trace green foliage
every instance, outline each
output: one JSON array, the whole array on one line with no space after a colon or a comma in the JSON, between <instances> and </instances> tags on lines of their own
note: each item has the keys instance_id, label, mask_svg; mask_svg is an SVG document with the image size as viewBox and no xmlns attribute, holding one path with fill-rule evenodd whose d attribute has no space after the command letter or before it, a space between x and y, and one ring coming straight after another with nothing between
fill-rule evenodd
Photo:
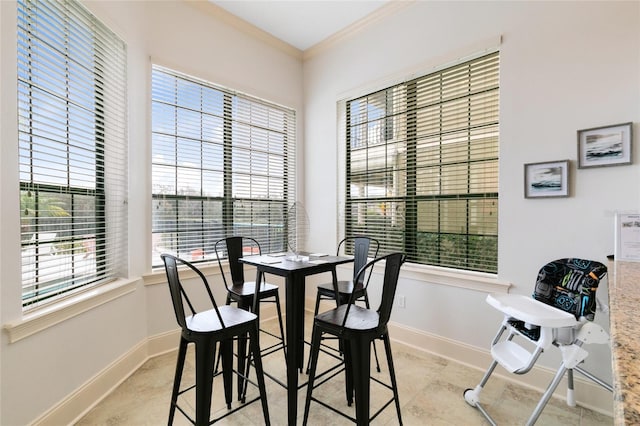
<instances>
[{"instance_id":1,"label":"green foliage","mask_svg":"<svg viewBox=\"0 0 640 426\"><path fill-rule=\"evenodd\" d=\"M37 216L41 218L47 217L56 218L69 217L71 216L67 210L66 200L58 194L53 194L40 191L37 195L32 191L21 191L20 204L22 218L33 217Z\"/></svg>"},{"instance_id":2,"label":"green foliage","mask_svg":"<svg viewBox=\"0 0 640 426\"><path fill-rule=\"evenodd\" d=\"M419 233L418 238L416 258L417 262L439 266L493 273L497 273L497 236L479 236L460 234Z\"/></svg>"}]
</instances>

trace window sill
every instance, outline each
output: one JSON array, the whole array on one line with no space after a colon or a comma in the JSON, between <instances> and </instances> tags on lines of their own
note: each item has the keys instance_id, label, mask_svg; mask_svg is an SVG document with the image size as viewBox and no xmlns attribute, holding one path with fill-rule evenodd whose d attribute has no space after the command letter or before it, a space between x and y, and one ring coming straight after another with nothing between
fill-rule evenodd
<instances>
[{"instance_id":1,"label":"window sill","mask_svg":"<svg viewBox=\"0 0 640 426\"><path fill-rule=\"evenodd\" d=\"M508 293L512 285L511 283L499 280L496 275L486 273L467 271L409 263L405 263L401 270L401 277L426 283L443 285L484 292L489 293Z\"/></svg>"},{"instance_id":2,"label":"window sill","mask_svg":"<svg viewBox=\"0 0 640 426\"><path fill-rule=\"evenodd\" d=\"M5 324L3 328L7 331L10 343L16 342L96 307L135 291L138 279L119 279L107 284L99 285L70 297L40 308L35 309L23 315L21 319Z\"/></svg>"},{"instance_id":3,"label":"window sill","mask_svg":"<svg viewBox=\"0 0 640 426\"><path fill-rule=\"evenodd\" d=\"M508 293L513 284L503 281L497 279L496 275L487 273L457 270L453 269L412 263L406 262L402 267L400 273L401 279L406 279L423 283L441 285L460 288L488 293ZM348 269L352 266L342 266L342 268ZM383 273L381 268L378 272Z\"/></svg>"},{"instance_id":4,"label":"window sill","mask_svg":"<svg viewBox=\"0 0 640 426\"><path fill-rule=\"evenodd\" d=\"M400 274L402 278L432 284L444 285L489 293L508 293L512 285L511 283L498 280L494 274L468 271L463 271L446 268L415 264L406 262L402 267ZM166 284L166 276L163 268L157 268L150 273L143 276L145 286L161 284ZM218 265L213 263L199 265L199 269L208 277L214 275L219 275L220 271ZM197 276L191 271L185 271L184 279ZM338 267L351 270L352 266L343 266ZM226 268L226 264L222 265Z\"/></svg>"},{"instance_id":5,"label":"window sill","mask_svg":"<svg viewBox=\"0 0 640 426\"><path fill-rule=\"evenodd\" d=\"M167 283L166 273L164 267L155 267L151 273L145 274L142 277L144 281L144 285L147 286L162 284L166 285ZM206 263L200 263L195 265L207 278L216 275L220 275L220 269L216 261L212 262ZM180 273L180 277L183 279L197 278L196 273L191 270L185 268L184 271ZM226 271L228 267L225 259L223 262L223 267Z\"/></svg>"}]
</instances>

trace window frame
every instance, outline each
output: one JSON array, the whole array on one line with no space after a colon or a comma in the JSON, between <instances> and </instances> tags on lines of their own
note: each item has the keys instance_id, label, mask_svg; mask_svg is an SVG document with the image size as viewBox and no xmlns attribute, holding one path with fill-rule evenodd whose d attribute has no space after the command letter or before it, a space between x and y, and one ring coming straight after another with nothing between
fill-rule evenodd
<instances>
[{"instance_id":1,"label":"window frame","mask_svg":"<svg viewBox=\"0 0 640 426\"><path fill-rule=\"evenodd\" d=\"M195 263L216 261L216 256L212 249L218 239L233 235L252 237L259 241L263 254L287 251L287 211L296 200L296 186L295 182L296 168L295 154L296 148L296 110L221 86L154 63L152 67L152 76L157 72L180 81L197 85L200 90L219 93L223 98L221 110L202 108L205 103L201 98L201 109L194 108L192 112L221 120L222 137L214 145L221 145L222 159L220 168L222 187L218 194L204 195L204 183L199 194L181 195L177 180L173 193L160 193L155 190L154 175L152 171L152 222L151 226L152 242L151 262L154 269L162 266L159 256L161 251L168 251L188 259ZM157 204L166 202L177 203L184 202L219 203L221 224L214 230L204 220L214 217L203 213L200 233L207 234L197 246L190 246L187 231L183 231L185 243L175 242L180 239L179 221L189 216L180 216L177 207L172 221L175 228L159 230L155 213ZM179 134L180 122L176 114L174 126L175 134L165 133L156 130L153 114L154 105L172 106L178 111L187 107L179 105L177 93L175 103L154 99L154 86L152 77L152 168L156 166L174 168L176 177L181 166L177 155L173 162L160 162L155 159L154 146L154 137L176 138L172 149L179 150L180 139L186 139ZM272 170L261 174L248 167L241 170L234 166L234 152L244 152L253 162L256 154L265 157L281 157L282 171L275 178ZM246 145L238 144L233 132L242 126L267 133L279 133L283 142L273 151L269 142L266 147L255 148L252 142L260 137L242 139ZM269 113L282 114L283 128L280 133L268 126L252 123L250 115L240 119L242 106L246 108L266 108ZM268 196L254 194L255 179L281 182L281 198L267 190ZM245 210L249 211L249 221L244 229L239 229L238 218L244 204L248 206ZM240 175L250 183L238 188L249 191L249 195L240 196L233 177ZM254 206L261 206L264 217L268 217L266 227L254 221L258 214L254 212ZM201 151L206 144L212 144L204 135L202 128L200 137L187 138L192 142L199 144ZM177 234L169 245L158 244L157 234ZM202 177L204 172L210 170L203 166L194 168ZM205 118L200 118L202 127ZM280 226L280 230L271 228Z\"/></svg>"},{"instance_id":2,"label":"window frame","mask_svg":"<svg viewBox=\"0 0 640 426\"><path fill-rule=\"evenodd\" d=\"M499 47L488 46L484 50L468 55L452 55L452 61L448 62L442 60L440 65L434 65L430 70L413 71L407 76L400 76L396 78L386 78L379 84L372 84L369 88L359 90L355 93L344 96L338 103L338 114L337 121L338 133L337 144L338 148L339 168L338 211L338 227L345 236L360 234L367 230L350 228L349 215L349 174L348 167L350 159L348 150L350 133L347 121L348 115L349 102L360 98L364 98L389 89L405 83L410 83L447 70L466 63L472 62L486 56L495 55L499 56ZM405 244L401 249L411 255L408 261L419 267L426 267L431 272L439 270L446 272L452 271L463 274L467 273L493 276L497 274L498 263L497 254L498 248L497 233L498 225L496 216L495 225L495 257L494 262L495 268L491 270L484 270L473 268L466 269L453 266L425 263L416 257L416 238L413 238L413 246ZM496 182L495 203L495 211L497 215L498 203L498 186ZM473 195L469 198L482 199L487 193L479 196ZM500 39L495 40L489 40L499 46ZM495 125L499 133L499 116ZM499 153L495 157L496 164L498 163ZM421 197L414 197L413 202L417 201ZM367 198L361 198L360 201L367 201ZM417 214L417 208L412 210ZM381 248L382 253L386 248ZM383 197L386 201L390 199ZM399 197L403 199L410 197ZM411 138L407 136L407 141Z\"/></svg>"},{"instance_id":3,"label":"window frame","mask_svg":"<svg viewBox=\"0 0 640 426\"><path fill-rule=\"evenodd\" d=\"M97 285L114 281L126 271L126 244L122 243L126 230L126 156L127 142L126 75L127 47L123 40L77 1L51 3L20 0L16 3L18 21L17 30L18 72L17 81L19 165L22 283L22 307L25 312ZM69 211L60 206L54 206L66 220L56 220L52 205L46 205L47 198L53 195L69 199ZM84 74L92 75L90 97L82 87ZM54 128L58 111L65 117L66 127L62 130ZM54 170L55 155L62 153L66 157L64 166ZM92 207L82 212L78 211L79 200L86 197ZM117 179L106 177L109 170L119 175ZM45 104L47 96L59 104ZM47 64L47 60L57 62L56 68ZM64 67L59 64L64 64L65 74L54 75ZM86 50L78 49L78 45L89 46ZM52 260L51 254L65 259ZM53 90L56 84L64 89ZM82 134L90 128L92 133ZM93 175L84 174L88 169Z\"/></svg>"}]
</instances>

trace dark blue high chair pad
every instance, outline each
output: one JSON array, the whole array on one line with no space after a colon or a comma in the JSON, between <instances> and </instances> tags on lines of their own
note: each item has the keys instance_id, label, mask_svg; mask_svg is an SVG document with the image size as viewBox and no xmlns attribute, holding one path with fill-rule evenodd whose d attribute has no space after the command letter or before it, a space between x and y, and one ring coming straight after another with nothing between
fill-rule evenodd
<instances>
[{"instance_id":1,"label":"dark blue high chair pad","mask_svg":"<svg viewBox=\"0 0 640 426\"><path fill-rule=\"evenodd\" d=\"M588 320L593 321L596 309L596 292L600 282L607 275L607 267L600 262L575 258L564 258L547 263L540 269L536 282L533 298L567 312L574 314L578 320L583 317Z\"/></svg>"}]
</instances>

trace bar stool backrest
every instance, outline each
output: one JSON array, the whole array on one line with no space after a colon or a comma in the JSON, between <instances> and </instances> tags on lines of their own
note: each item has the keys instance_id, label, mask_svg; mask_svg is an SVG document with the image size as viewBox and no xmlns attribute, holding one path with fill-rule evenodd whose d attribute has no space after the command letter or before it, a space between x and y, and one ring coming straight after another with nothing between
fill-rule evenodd
<instances>
[{"instance_id":1,"label":"bar stool backrest","mask_svg":"<svg viewBox=\"0 0 640 426\"><path fill-rule=\"evenodd\" d=\"M370 273L370 271L378 262L385 261L385 269L382 287L382 292L380 304L377 310L379 317L379 327L382 328L386 326L390 318L398 281L400 269L406 258L406 254L398 252L399 253L393 253L374 259L361 268L356 276L356 281L365 274ZM344 328L348 318L349 312L355 301L354 293L352 293L346 311L343 321L342 326ZM365 282L368 286L369 281Z\"/></svg>"},{"instance_id":2,"label":"bar stool backrest","mask_svg":"<svg viewBox=\"0 0 640 426\"><path fill-rule=\"evenodd\" d=\"M261 249L259 243L254 239L250 237L236 236L221 239L215 243L215 250L218 262L222 275L225 286L230 290L230 286L224 273L221 261L225 252L228 262L233 286L239 286L243 285L245 281L244 274L244 265L238 260L245 255L261 255ZM251 253L244 253L245 249L249 249Z\"/></svg>"},{"instance_id":3,"label":"bar stool backrest","mask_svg":"<svg viewBox=\"0 0 640 426\"><path fill-rule=\"evenodd\" d=\"M367 263L369 257L376 258L379 250L379 242L375 239L365 236L356 236L354 237L346 237L339 243L336 255L339 256L342 247L353 242L354 254L353 283L362 285L365 279L365 274L361 275L359 279L355 280L358 273Z\"/></svg>"},{"instance_id":4,"label":"bar stool backrest","mask_svg":"<svg viewBox=\"0 0 640 426\"><path fill-rule=\"evenodd\" d=\"M199 277L207 292L212 306L216 313L222 327L225 328L225 326L212 293L209 285L205 277L200 270L189 262L175 256L168 254L160 254L165 266L166 274L177 322L183 330L189 330L186 322L187 314L185 311L185 303L189 308L191 315L195 315L197 312L180 280L178 269L179 264L186 266L194 272Z\"/></svg>"}]
</instances>

